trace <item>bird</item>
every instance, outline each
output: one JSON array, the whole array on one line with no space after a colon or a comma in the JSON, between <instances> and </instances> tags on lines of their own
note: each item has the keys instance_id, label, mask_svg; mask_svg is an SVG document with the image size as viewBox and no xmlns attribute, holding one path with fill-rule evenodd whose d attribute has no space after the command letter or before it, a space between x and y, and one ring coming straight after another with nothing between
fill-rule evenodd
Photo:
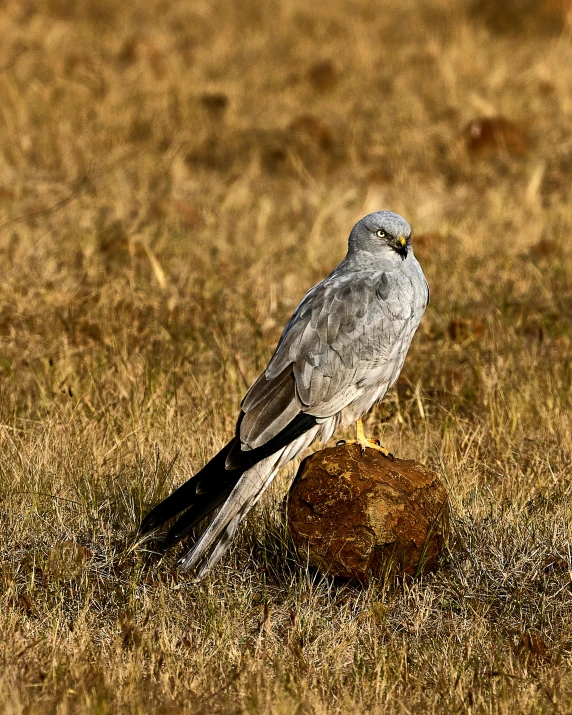
<instances>
[{"instance_id":1,"label":"bird","mask_svg":"<svg viewBox=\"0 0 572 715\"><path fill-rule=\"evenodd\" d=\"M356 440L362 450L373 449L392 459L392 455L377 440L365 437L362 419L375 404L381 401L400 375L411 341L430 299L429 286L412 248L410 223L396 213L383 210L366 215L354 225L349 236L347 254L331 273L306 293L285 328L265 370L257 377L242 400L234 437L196 474L150 511L140 524L140 534L154 532L177 517L162 542L165 549L172 547L194 531L196 526L218 509L215 516L178 561L182 570L191 570L195 581L201 581L227 551L242 520L258 501L280 468L315 442L326 443L337 429L356 424Z\"/></svg>"}]
</instances>

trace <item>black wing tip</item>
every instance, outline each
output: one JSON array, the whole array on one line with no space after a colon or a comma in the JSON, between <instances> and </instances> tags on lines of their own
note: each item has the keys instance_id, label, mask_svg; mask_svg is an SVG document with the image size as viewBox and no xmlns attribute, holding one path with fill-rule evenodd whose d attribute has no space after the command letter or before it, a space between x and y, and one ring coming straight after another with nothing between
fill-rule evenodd
<instances>
[{"instance_id":1,"label":"black wing tip","mask_svg":"<svg viewBox=\"0 0 572 715\"><path fill-rule=\"evenodd\" d=\"M192 526L182 529L178 529L178 520L171 528L164 537L161 543L162 547L166 550L171 548L178 544L182 540L192 531Z\"/></svg>"},{"instance_id":2,"label":"black wing tip","mask_svg":"<svg viewBox=\"0 0 572 715\"><path fill-rule=\"evenodd\" d=\"M159 518L155 518L151 513L143 519L139 525L137 532L140 536L145 536L162 528L172 517L165 519Z\"/></svg>"},{"instance_id":3,"label":"black wing tip","mask_svg":"<svg viewBox=\"0 0 572 715\"><path fill-rule=\"evenodd\" d=\"M154 507L144 518L139 527L139 534L146 534L162 526L175 517L179 517L167 534L165 541L171 546L184 538L193 527L221 504L228 496L242 474L261 460L273 454L316 425L318 420L312 415L301 412L280 432L265 444L252 450L242 451L238 436L234 437L206 466L169 496ZM217 491L201 494L198 488L202 479L218 475L219 479L216 483ZM237 424L238 433L243 414L242 412Z\"/></svg>"},{"instance_id":4,"label":"black wing tip","mask_svg":"<svg viewBox=\"0 0 572 715\"><path fill-rule=\"evenodd\" d=\"M185 511L193 504L190 500L188 504L181 503L180 501L176 502L174 498L180 490L177 490L153 507L142 520L138 528L138 533L144 535L160 528L170 521L183 511ZM182 486L188 489L188 482Z\"/></svg>"},{"instance_id":5,"label":"black wing tip","mask_svg":"<svg viewBox=\"0 0 572 715\"><path fill-rule=\"evenodd\" d=\"M142 520L138 530L143 535L160 527L193 505L197 499L201 497L200 486L201 480L224 471L224 462L235 440L234 438L214 456L203 468L150 510Z\"/></svg>"},{"instance_id":6,"label":"black wing tip","mask_svg":"<svg viewBox=\"0 0 572 715\"><path fill-rule=\"evenodd\" d=\"M146 515L139 525L138 529L138 533L144 535L160 527L163 523L158 519L154 513L156 509L154 509Z\"/></svg>"}]
</instances>

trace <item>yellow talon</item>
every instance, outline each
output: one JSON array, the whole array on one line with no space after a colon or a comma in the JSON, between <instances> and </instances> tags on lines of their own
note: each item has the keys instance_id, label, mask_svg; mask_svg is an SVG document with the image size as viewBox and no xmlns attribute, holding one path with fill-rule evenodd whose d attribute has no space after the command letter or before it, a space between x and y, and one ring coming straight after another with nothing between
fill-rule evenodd
<instances>
[{"instance_id":1,"label":"yellow talon","mask_svg":"<svg viewBox=\"0 0 572 715\"><path fill-rule=\"evenodd\" d=\"M352 444L356 443L360 445L362 456L365 452L366 448L374 449L393 461L395 457L387 449L381 446L379 440L366 438L363 427L363 423L361 418L359 418L356 423L356 439L346 443L348 444Z\"/></svg>"}]
</instances>

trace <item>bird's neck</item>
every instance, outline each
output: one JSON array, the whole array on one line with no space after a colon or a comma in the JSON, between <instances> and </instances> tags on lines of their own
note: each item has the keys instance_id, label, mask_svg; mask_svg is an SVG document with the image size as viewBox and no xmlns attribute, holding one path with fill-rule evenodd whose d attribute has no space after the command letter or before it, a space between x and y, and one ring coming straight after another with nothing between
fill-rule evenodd
<instances>
[{"instance_id":1,"label":"bird's neck","mask_svg":"<svg viewBox=\"0 0 572 715\"><path fill-rule=\"evenodd\" d=\"M387 246L383 246L377 252L372 252L361 250L357 251L350 248L346 256L340 265L346 270L350 269L362 272L377 272L387 270L392 270L403 267L411 258L411 251L405 259L394 250Z\"/></svg>"}]
</instances>

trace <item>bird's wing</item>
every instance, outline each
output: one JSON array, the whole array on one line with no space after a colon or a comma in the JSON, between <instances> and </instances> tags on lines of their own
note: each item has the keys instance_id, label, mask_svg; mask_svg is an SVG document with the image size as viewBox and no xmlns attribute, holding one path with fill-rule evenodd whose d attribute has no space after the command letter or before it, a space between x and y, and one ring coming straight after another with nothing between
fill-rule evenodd
<instances>
[{"instance_id":1,"label":"bird's wing","mask_svg":"<svg viewBox=\"0 0 572 715\"><path fill-rule=\"evenodd\" d=\"M339 275L335 272L306 295L285 330L267 369L254 383L244 399L236 437L197 474L149 513L140 528L147 532L180 515L167 536L167 544L178 541L209 513L220 506L217 516L181 561L184 568L199 569L197 578L201 578L224 553L241 520L263 492L278 467L294 455L290 451L284 456L284 448L303 450L308 434L312 440L317 423L335 415L369 387L375 390L380 382L387 388L395 377L424 308L424 297L419 302L419 291L407 276L396 272L362 275L355 273Z\"/></svg>"},{"instance_id":2,"label":"bird's wing","mask_svg":"<svg viewBox=\"0 0 572 715\"><path fill-rule=\"evenodd\" d=\"M354 400L367 376L390 360L393 348L410 323L413 315L414 291L412 283L394 272L378 272L365 275L353 272L337 276L333 274L308 292L287 326L265 372L260 375L244 398L237 432L242 450L259 448L277 435L301 413L323 420L336 414Z\"/></svg>"}]
</instances>

